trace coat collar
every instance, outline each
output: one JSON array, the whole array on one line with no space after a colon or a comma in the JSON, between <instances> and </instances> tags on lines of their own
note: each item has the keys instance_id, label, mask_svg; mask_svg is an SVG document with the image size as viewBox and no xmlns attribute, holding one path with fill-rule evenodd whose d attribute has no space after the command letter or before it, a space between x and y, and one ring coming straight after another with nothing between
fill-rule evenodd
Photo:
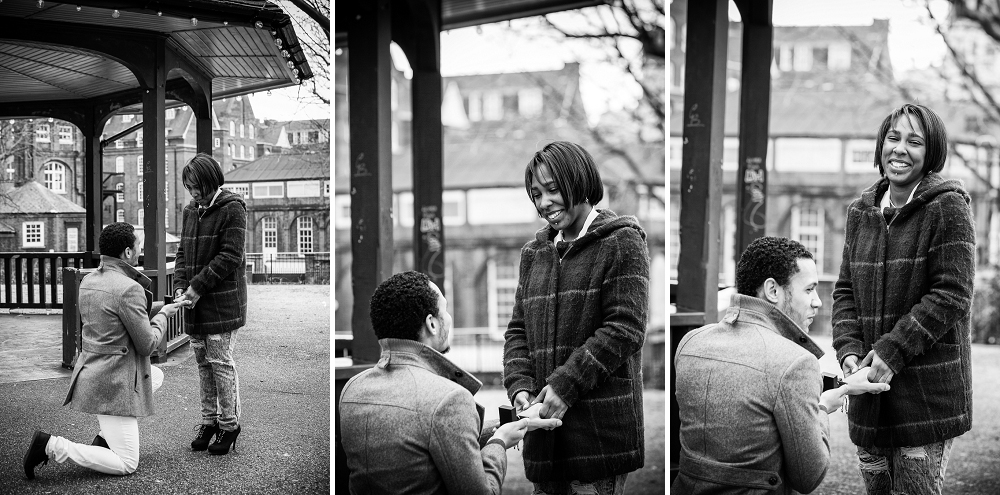
<instances>
[{"instance_id":1,"label":"coat collar","mask_svg":"<svg viewBox=\"0 0 1000 495\"><path fill-rule=\"evenodd\" d=\"M774 305L760 298L738 294L733 294L731 303L722 321L731 325L739 321L750 323L756 323L770 329L779 335L795 343L818 358L822 357L824 353L816 343L794 322Z\"/></svg>"},{"instance_id":2,"label":"coat collar","mask_svg":"<svg viewBox=\"0 0 1000 495\"><path fill-rule=\"evenodd\" d=\"M406 339L387 338L379 340L381 355L376 367L385 369L391 365L410 365L420 367L457 383L474 395L482 386L482 382L447 359L443 354L424 344L416 341Z\"/></svg>"},{"instance_id":3,"label":"coat collar","mask_svg":"<svg viewBox=\"0 0 1000 495\"><path fill-rule=\"evenodd\" d=\"M120 273L137 282L146 290L151 283L150 279L131 265L118 258L105 255L100 256L101 263L97 269L99 271L114 271Z\"/></svg>"}]
</instances>

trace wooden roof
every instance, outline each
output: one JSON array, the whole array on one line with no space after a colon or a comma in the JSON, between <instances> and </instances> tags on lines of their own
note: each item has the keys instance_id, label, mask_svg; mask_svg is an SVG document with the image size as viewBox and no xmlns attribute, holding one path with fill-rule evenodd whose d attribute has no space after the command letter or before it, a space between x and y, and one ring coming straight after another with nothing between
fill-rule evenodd
<instances>
[{"instance_id":1,"label":"wooden roof","mask_svg":"<svg viewBox=\"0 0 1000 495\"><path fill-rule=\"evenodd\" d=\"M442 31L520 18L611 3L607 0L441 0L441 27ZM345 19L335 18L335 40L337 46L345 46L347 40L346 27L340 24ZM351 0L337 0L338 3Z\"/></svg>"},{"instance_id":2,"label":"wooden roof","mask_svg":"<svg viewBox=\"0 0 1000 495\"><path fill-rule=\"evenodd\" d=\"M139 89L140 82L122 62L96 50L83 48L103 39L127 44L130 37L158 37L164 39L168 48L192 67L211 77L213 98L227 97L295 85L312 74L288 16L276 4L260 0L153 0L134 4L111 0L76 0L71 3L33 0L2 0L0 6L0 103L91 99ZM181 79L180 70L168 73L168 82ZM82 33L88 43L75 42ZM48 33L42 38L30 33ZM275 42L281 38L282 48Z\"/></svg>"}]
</instances>

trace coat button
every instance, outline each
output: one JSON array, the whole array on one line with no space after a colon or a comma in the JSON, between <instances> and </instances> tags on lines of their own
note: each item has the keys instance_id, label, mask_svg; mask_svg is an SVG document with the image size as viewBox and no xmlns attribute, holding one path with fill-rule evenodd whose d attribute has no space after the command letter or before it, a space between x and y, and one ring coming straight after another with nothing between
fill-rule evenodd
<instances>
[{"instance_id":1,"label":"coat button","mask_svg":"<svg viewBox=\"0 0 1000 495\"><path fill-rule=\"evenodd\" d=\"M143 377L147 379L149 378L149 375L147 374Z\"/></svg>"},{"instance_id":2,"label":"coat button","mask_svg":"<svg viewBox=\"0 0 1000 495\"><path fill-rule=\"evenodd\" d=\"M768 480L768 483L773 486L774 484L775 486L778 482L778 480L777 476L772 475Z\"/></svg>"},{"instance_id":3,"label":"coat button","mask_svg":"<svg viewBox=\"0 0 1000 495\"><path fill-rule=\"evenodd\" d=\"M799 339L800 342L802 343L806 343L807 340L806 337L802 336Z\"/></svg>"},{"instance_id":4,"label":"coat button","mask_svg":"<svg viewBox=\"0 0 1000 495\"><path fill-rule=\"evenodd\" d=\"M122 349L122 353L127 353L127 349Z\"/></svg>"}]
</instances>

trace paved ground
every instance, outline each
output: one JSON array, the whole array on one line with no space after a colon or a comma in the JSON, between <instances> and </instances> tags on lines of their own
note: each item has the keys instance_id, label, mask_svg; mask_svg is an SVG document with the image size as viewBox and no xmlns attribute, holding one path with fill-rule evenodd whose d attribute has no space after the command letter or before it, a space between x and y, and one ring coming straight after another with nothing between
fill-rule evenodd
<instances>
[{"instance_id":1,"label":"paved ground","mask_svg":"<svg viewBox=\"0 0 1000 495\"><path fill-rule=\"evenodd\" d=\"M59 317L39 315L0 315L0 493L71 493L75 494L120 493L204 493L209 494L330 493L330 286L253 285L249 288L250 306L247 325L238 335L235 360L240 374L244 429L237 442L237 451L221 457L189 450L194 427L199 421L197 371L189 346L181 347L162 366L166 380L155 396L156 416L140 419L141 457L138 472L126 477L107 476L68 463L58 464L52 461L36 470L37 479L26 481L21 468L22 458L33 431L39 429L88 444L98 430L93 416L61 407L68 383L68 372L60 369Z\"/></svg>"}]
</instances>

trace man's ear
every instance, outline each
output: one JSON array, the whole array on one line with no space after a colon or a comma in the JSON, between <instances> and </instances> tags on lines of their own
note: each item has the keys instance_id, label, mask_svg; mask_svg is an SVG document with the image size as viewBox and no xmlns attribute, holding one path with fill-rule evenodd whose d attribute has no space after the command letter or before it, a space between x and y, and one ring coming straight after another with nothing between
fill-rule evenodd
<instances>
[{"instance_id":1,"label":"man's ear","mask_svg":"<svg viewBox=\"0 0 1000 495\"><path fill-rule=\"evenodd\" d=\"M424 325L425 328L431 336L436 336L439 330L438 323L436 319L433 315L428 314L425 318Z\"/></svg>"},{"instance_id":2,"label":"man's ear","mask_svg":"<svg viewBox=\"0 0 1000 495\"><path fill-rule=\"evenodd\" d=\"M758 293L758 297L766 300L774 304L778 304L778 290L781 288L773 278L769 278L764 281Z\"/></svg>"}]
</instances>

